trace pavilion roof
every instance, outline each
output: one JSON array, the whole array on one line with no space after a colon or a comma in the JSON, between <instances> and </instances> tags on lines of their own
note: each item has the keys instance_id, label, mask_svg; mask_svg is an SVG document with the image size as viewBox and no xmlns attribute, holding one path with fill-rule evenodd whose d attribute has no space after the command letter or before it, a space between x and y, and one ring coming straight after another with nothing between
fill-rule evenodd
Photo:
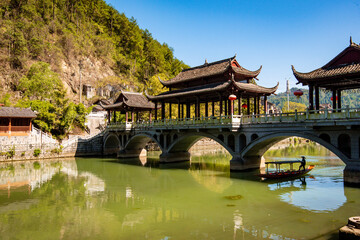
<instances>
[{"instance_id":1,"label":"pavilion roof","mask_svg":"<svg viewBox=\"0 0 360 240\"><path fill-rule=\"evenodd\" d=\"M185 69L181 71L178 75L168 81L164 81L160 80L163 85L167 87L176 87L176 85L187 82L208 77L225 74L228 71L234 72L236 80L242 80L256 78L261 71L261 67L255 71L251 71L244 68L240 66L236 60L236 56L222 60L210 63L205 62L205 64L191 68ZM229 80L225 77L225 81Z\"/></svg>"},{"instance_id":2,"label":"pavilion roof","mask_svg":"<svg viewBox=\"0 0 360 240\"><path fill-rule=\"evenodd\" d=\"M256 85L257 84L236 82L233 80L229 80L225 82L215 83L184 89L170 91L154 96L147 95L147 98L152 101L165 101L173 99L179 99L180 102L183 102L190 98L206 96L210 99L212 98L216 98L224 93L228 94L227 91L236 92L245 96L261 96L274 94L277 89L279 84L272 88L268 88Z\"/></svg>"},{"instance_id":3,"label":"pavilion roof","mask_svg":"<svg viewBox=\"0 0 360 240\"><path fill-rule=\"evenodd\" d=\"M148 110L155 109L155 104L149 101L142 93L130 92L121 91L121 92L118 97L113 104L107 104L107 105L100 102L100 106L104 108L106 110L136 110Z\"/></svg>"},{"instance_id":4,"label":"pavilion roof","mask_svg":"<svg viewBox=\"0 0 360 240\"><path fill-rule=\"evenodd\" d=\"M20 118L34 118L36 117L36 113L29 108L25 108L9 107L0 107L0 117Z\"/></svg>"},{"instance_id":5,"label":"pavilion roof","mask_svg":"<svg viewBox=\"0 0 360 240\"><path fill-rule=\"evenodd\" d=\"M352 89L360 87L360 45L353 43L350 38L350 45L340 53L333 59L328 63L322 67L307 73L303 73L299 72L292 66L292 70L294 75L298 81L298 83L302 83L303 85L307 85L311 84L328 89Z\"/></svg>"}]
</instances>

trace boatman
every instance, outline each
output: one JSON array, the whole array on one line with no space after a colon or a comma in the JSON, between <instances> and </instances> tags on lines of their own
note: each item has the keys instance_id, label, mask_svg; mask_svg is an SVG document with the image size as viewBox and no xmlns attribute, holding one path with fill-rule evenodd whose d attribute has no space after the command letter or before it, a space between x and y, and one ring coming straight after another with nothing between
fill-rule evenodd
<instances>
[{"instance_id":1,"label":"boatman","mask_svg":"<svg viewBox=\"0 0 360 240\"><path fill-rule=\"evenodd\" d=\"M305 168L306 162L305 156L300 157L302 158L301 163L299 167L299 172L301 169L302 168L305 172Z\"/></svg>"}]
</instances>

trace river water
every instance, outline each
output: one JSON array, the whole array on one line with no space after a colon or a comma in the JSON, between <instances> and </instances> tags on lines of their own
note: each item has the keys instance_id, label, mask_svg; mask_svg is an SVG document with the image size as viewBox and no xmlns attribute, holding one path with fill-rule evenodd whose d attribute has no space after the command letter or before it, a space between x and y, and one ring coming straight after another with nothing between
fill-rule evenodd
<instances>
[{"instance_id":1,"label":"river water","mask_svg":"<svg viewBox=\"0 0 360 240\"><path fill-rule=\"evenodd\" d=\"M35 161L0 164L0 239L156 239L160 240L175 239L337 239L338 229L347 223L347 217L360 215L360 189L343 186L342 172L344 167L341 161L325 150L313 145L268 151L265 156L267 161L296 159L305 154L309 164L315 164L315 169L305 178L290 181L276 182L263 181L254 175L258 172L230 173L229 168L230 157L223 153L193 157L191 163L161 164L150 158L146 163L134 160L125 163L112 159L77 158L73 160Z\"/></svg>"}]
</instances>

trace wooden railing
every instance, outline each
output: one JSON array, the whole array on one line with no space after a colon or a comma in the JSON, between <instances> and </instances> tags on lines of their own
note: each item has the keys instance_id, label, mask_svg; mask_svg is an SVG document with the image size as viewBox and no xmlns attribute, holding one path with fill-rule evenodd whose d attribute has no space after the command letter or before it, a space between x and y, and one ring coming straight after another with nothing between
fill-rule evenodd
<instances>
[{"instance_id":1,"label":"wooden railing","mask_svg":"<svg viewBox=\"0 0 360 240\"><path fill-rule=\"evenodd\" d=\"M302 112L297 111L288 113L264 114L241 115L223 116L215 116L194 118L174 119L165 119L152 121L132 122L134 123L128 122L127 123L121 122L111 123L106 126L109 129L128 130L146 128L179 128L186 127L190 128L207 127L227 125L233 127L239 127L243 125L265 123L298 122L302 122L306 121L310 122L321 121L346 120L353 119L360 119L360 108L346 108L334 110L331 109L315 110L309 110Z\"/></svg>"}]
</instances>

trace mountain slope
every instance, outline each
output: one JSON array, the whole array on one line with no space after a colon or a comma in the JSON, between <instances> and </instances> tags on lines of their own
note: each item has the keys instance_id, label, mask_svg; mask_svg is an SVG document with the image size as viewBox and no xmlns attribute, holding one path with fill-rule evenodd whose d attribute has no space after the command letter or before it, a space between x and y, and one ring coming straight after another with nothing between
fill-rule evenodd
<instances>
[{"instance_id":1,"label":"mountain slope","mask_svg":"<svg viewBox=\"0 0 360 240\"><path fill-rule=\"evenodd\" d=\"M75 97L79 90L80 70L82 83L88 83L95 87L99 87L105 85L109 82L142 90L149 84L149 79L161 74L162 78L171 78L187 66L181 61L174 57L173 50L167 44L156 41L148 30L142 30L137 24L135 19L128 19L124 14L117 11L102 0L1 0L0 5L0 86L3 90L1 94L16 91L19 79L26 74L32 64L41 61L49 63L53 71L57 73L67 89L68 97ZM12 94L13 98L20 98L20 92Z\"/></svg>"}]
</instances>

